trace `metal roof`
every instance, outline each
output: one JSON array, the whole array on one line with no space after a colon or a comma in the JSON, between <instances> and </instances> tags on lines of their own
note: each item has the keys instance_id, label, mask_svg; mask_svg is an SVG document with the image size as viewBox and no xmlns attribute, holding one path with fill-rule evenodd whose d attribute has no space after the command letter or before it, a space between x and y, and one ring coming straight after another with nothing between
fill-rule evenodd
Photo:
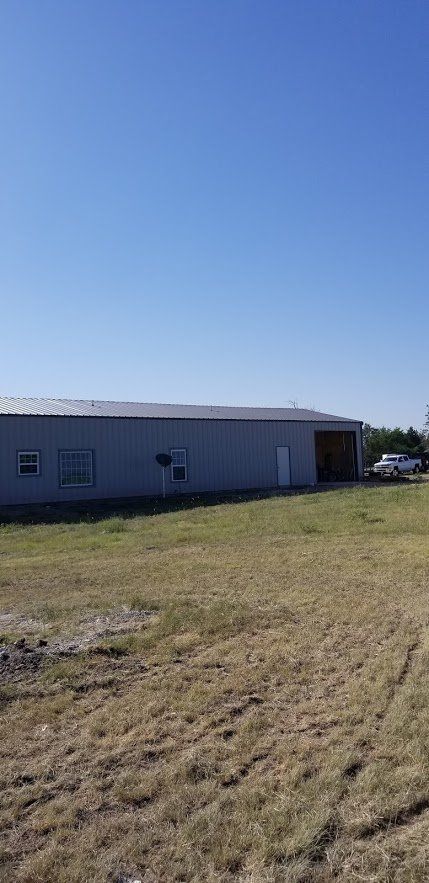
<instances>
[{"instance_id":1,"label":"metal roof","mask_svg":"<svg viewBox=\"0 0 429 883\"><path fill-rule=\"evenodd\" d=\"M0 415L61 416L134 418L149 418L233 420L298 421L329 422L360 422L355 420L301 408L272 408L190 405L146 403L38 398L0 397Z\"/></svg>"}]
</instances>

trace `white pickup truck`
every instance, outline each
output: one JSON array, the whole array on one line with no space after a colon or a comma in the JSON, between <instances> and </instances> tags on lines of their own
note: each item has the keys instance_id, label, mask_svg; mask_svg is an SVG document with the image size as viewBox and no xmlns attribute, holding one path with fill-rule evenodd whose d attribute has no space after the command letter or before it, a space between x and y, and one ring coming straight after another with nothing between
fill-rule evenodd
<instances>
[{"instance_id":1,"label":"white pickup truck","mask_svg":"<svg viewBox=\"0 0 429 883\"><path fill-rule=\"evenodd\" d=\"M381 460L373 466L373 471L380 476L388 475L394 478L398 477L403 473L418 473L422 467L422 463L420 458L411 458L404 454L383 454Z\"/></svg>"}]
</instances>

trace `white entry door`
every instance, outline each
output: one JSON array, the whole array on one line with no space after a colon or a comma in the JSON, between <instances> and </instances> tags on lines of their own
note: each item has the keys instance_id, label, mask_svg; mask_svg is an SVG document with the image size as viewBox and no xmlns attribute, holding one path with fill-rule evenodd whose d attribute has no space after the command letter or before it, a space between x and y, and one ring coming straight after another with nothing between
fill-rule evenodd
<instances>
[{"instance_id":1,"label":"white entry door","mask_svg":"<svg viewBox=\"0 0 429 883\"><path fill-rule=\"evenodd\" d=\"M281 446L276 448L277 456L277 482L279 487L290 486L290 448Z\"/></svg>"}]
</instances>

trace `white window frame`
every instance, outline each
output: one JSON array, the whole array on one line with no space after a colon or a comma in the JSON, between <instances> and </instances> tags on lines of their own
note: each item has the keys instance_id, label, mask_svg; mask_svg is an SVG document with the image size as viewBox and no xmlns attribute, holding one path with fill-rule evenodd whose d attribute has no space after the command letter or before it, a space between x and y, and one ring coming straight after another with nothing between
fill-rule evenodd
<instances>
[{"instance_id":1,"label":"white window frame","mask_svg":"<svg viewBox=\"0 0 429 883\"><path fill-rule=\"evenodd\" d=\"M66 489L80 487L90 487L94 486L94 464L93 449L63 449L59 451L59 458L58 462L59 470L59 484L61 488ZM91 478L90 482L68 483L64 483L62 469L63 456L68 454L90 454Z\"/></svg>"},{"instance_id":2,"label":"white window frame","mask_svg":"<svg viewBox=\"0 0 429 883\"><path fill-rule=\"evenodd\" d=\"M187 448L170 448L170 454L172 458L172 462L170 467L171 473L171 483L182 483L188 480ZM178 479L174 477L174 468L185 468L185 478L181 479L181 478ZM180 452L183 456L184 462L182 463L174 463L174 455Z\"/></svg>"},{"instance_id":3,"label":"white window frame","mask_svg":"<svg viewBox=\"0 0 429 883\"><path fill-rule=\"evenodd\" d=\"M32 477L40 475L40 451L20 450L17 453L17 473L19 477ZM21 456L30 456L37 457L36 464L31 464L21 463ZM20 467L26 465L37 465L37 471L33 472L22 472Z\"/></svg>"}]
</instances>

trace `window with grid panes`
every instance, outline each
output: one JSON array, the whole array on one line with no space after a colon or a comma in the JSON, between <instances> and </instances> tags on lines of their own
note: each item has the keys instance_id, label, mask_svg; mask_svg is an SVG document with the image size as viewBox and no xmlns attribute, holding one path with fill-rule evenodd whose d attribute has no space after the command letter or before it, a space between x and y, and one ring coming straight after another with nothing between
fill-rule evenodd
<instances>
[{"instance_id":1,"label":"window with grid panes","mask_svg":"<svg viewBox=\"0 0 429 883\"><path fill-rule=\"evenodd\" d=\"M89 486L93 485L93 452L90 450L70 450L59 452L59 461L60 487L83 486Z\"/></svg>"},{"instance_id":2,"label":"window with grid panes","mask_svg":"<svg viewBox=\"0 0 429 883\"><path fill-rule=\"evenodd\" d=\"M31 475L39 475L40 467L40 456L38 451L34 452L30 451L18 451L18 476Z\"/></svg>"},{"instance_id":3,"label":"window with grid panes","mask_svg":"<svg viewBox=\"0 0 429 883\"><path fill-rule=\"evenodd\" d=\"M171 449L170 453L172 458L171 469L171 482L187 481L187 454L186 449Z\"/></svg>"}]
</instances>

